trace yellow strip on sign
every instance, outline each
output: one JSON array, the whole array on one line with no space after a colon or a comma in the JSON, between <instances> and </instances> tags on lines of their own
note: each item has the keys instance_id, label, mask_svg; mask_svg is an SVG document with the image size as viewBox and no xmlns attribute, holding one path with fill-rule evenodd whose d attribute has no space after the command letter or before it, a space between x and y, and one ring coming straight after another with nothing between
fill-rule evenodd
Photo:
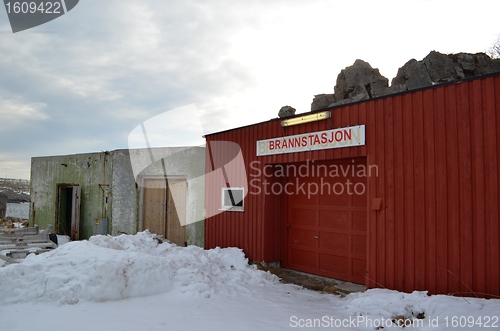
<instances>
[{"instance_id":1,"label":"yellow strip on sign","mask_svg":"<svg viewBox=\"0 0 500 331\"><path fill-rule=\"evenodd\" d=\"M321 112L313 114L306 115L285 120L282 121L281 124L284 127L295 125L312 122L321 120L326 119L331 117L331 113L328 111L324 111L326 112Z\"/></svg>"}]
</instances>

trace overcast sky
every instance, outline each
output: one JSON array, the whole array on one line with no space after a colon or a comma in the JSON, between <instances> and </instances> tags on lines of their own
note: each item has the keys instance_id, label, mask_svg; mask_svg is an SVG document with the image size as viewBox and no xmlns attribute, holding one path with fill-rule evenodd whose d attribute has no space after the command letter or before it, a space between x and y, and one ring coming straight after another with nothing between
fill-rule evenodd
<instances>
[{"instance_id":1,"label":"overcast sky","mask_svg":"<svg viewBox=\"0 0 500 331\"><path fill-rule=\"evenodd\" d=\"M275 118L283 105L295 106L298 113L309 111L314 94L332 93L337 75L357 59L367 61L390 81L397 73L397 69L413 58L421 61L432 49L444 53L483 52L490 47L500 32L499 18L500 0L459 1L455 0L355 1L320 0L142 0L81 0L75 8L59 18L34 28L13 34L4 8L0 8L0 177L30 178L30 157L93 152L128 148L128 135L142 123L179 107L196 108L196 115L185 112L185 117L177 115L175 124L165 123L165 132L178 140L185 135L186 144L203 142L200 135ZM200 124L204 131L189 129Z\"/></svg>"}]
</instances>

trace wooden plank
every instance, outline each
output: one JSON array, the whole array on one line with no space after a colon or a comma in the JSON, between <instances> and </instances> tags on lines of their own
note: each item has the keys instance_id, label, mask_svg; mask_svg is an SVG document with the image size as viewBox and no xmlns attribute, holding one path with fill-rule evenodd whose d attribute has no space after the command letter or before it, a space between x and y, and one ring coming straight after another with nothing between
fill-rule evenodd
<instances>
[{"instance_id":1,"label":"wooden plank","mask_svg":"<svg viewBox=\"0 0 500 331\"><path fill-rule=\"evenodd\" d=\"M500 286L500 253L499 240L496 240L496 244L492 247L496 249L497 258L496 259L496 265L492 265L492 272L494 279L492 283L492 294L497 293L497 299L500 292L499 288ZM494 108L497 115L496 119L497 127L497 138L500 131L500 119L498 115L500 112L500 77L496 76L494 79L494 93L491 95L494 96ZM497 238L500 238L500 213L497 212L496 219L491 219L492 225L492 231L497 234ZM500 204L500 177L497 182L497 211ZM497 161L500 157L500 145L497 141Z\"/></svg>"},{"instance_id":2,"label":"wooden plank","mask_svg":"<svg viewBox=\"0 0 500 331\"><path fill-rule=\"evenodd\" d=\"M377 228L378 224L378 218L375 211L368 211L367 240L367 271L368 269L366 286L369 288L384 286L380 284L380 278L378 274L378 254L377 250L378 246ZM372 165L377 165L378 160L377 153L378 153L376 137L376 120L373 102L366 103L366 124L367 122L366 139L369 150L367 146L367 162L369 168ZM368 194L368 199L372 199L377 196L378 178L373 176L368 178L367 190Z\"/></svg>"},{"instance_id":3,"label":"wooden plank","mask_svg":"<svg viewBox=\"0 0 500 331\"><path fill-rule=\"evenodd\" d=\"M386 223L387 219L386 210L387 200L386 202L385 181L386 172L385 169L385 157L387 148L385 138L385 128L384 99L373 102L375 108L370 111L375 117L375 141L376 145L375 156L375 163L379 170L379 174L376 178L377 185L376 190L373 190L369 196L373 198L378 197L384 198L383 199L382 207L380 211L376 212L377 216L377 220L375 229L376 237L376 244L375 248L377 252L377 281L379 285L387 287L386 270L387 266L386 237Z\"/></svg>"},{"instance_id":4,"label":"wooden plank","mask_svg":"<svg viewBox=\"0 0 500 331\"><path fill-rule=\"evenodd\" d=\"M420 290L426 290L425 278L426 272L425 268L426 250L425 244L426 242L425 232L426 234L425 209L425 177L426 175L424 165L424 153L423 114L423 91L412 93L413 99L412 109L413 121L413 144L414 152L413 156L414 178L414 231L415 235L414 239L415 251L415 289Z\"/></svg>"},{"instance_id":5,"label":"wooden plank","mask_svg":"<svg viewBox=\"0 0 500 331\"><path fill-rule=\"evenodd\" d=\"M486 221L485 208L485 180L484 157L484 146L486 139L484 135L483 122L483 116L481 94L481 80L476 80L469 83L470 88L471 124L471 134L472 142L471 146L472 158L471 166L472 184L472 205L473 207L472 220L474 224L473 232L471 233L473 241L473 264L472 268L473 278L473 287L475 292L485 293L486 272L485 268L486 264L485 255L486 248L485 243L485 225Z\"/></svg>"},{"instance_id":6,"label":"wooden plank","mask_svg":"<svg viewBox=\"0 0 500 331\"><path fill-rule=\"evenodd\" d=\"M167 234L166 238L171 242L179 246L186 246L186 241L185 231L186 229L186 207L187 185L186 180L168 180L168 187L167 218Z\"/></svg>"},{"instance_id":7,"label":"wooden plank","mask_svg":"<svg viewBox=\"0 0 500 331\"><path fill-rule=\"evenodd\" d=\"M498 142L498 136L500 132L500 77L487 79L482 81L482 107L484 114L484 127L485 133L484 150L485 166L486 170L485 175L485 206L486 210L485 225L486 238L485 265L486 293L497 297L500 293L500 249L499 245L500 231L499 223L500 207L500 175L499 177L500 145Z\"/></svg>"},{"instance_id":8,"label":"wooden plank","mask_svg":"<svg viewBox=\"0 0 500 331\"><path fill-rule=\"evenodd\" d=\"M448 293L447 280L449 276L447 271L448 267L447 263L448 261L448 210L447 206L448 202L447 193L447 159L446 140L447 134L445 98L443 89L435 89L434 110L435 152L435 168L436 174L435 179L436 181L435 186L436 192L435 196L436 200L436 214L435 218L436 242L436 293Z\"/></svg>"},{"instance_id":9,"label":"wooden plank","mask_svg":"<svg viewBox=\"0 0 500 331\"><path fill-rule=\"evenodd\" d=\"M395 240L396 236L395 229L395 205L394 160L394 111L393 98L384 99L383 118L384 116L384 143L385 147L384 160L384 165L385 191L383 195L385 198L385 245L386 251L385 256L386 279L385 283L387 287L394 288L395 284L395 270L398 266L395 262Z\"/></svg>"},{"instance_id":10,"label":"wooden plank","mask_svg":"<svg viewBox=\"0 0 500 331\"><path fill-rule=\"evenodd\" d=\"M436 224L438 221L436 217L436 182L435 157L436 143L435 139L436 133L436 129L434 123L434 103L436 90L426 91L423 101L423 117L424 125L423 129L424 157L425 189L425 197L424 201L425 205L425 271L425 286L430 293L437 293L436 278L436 243L437 239L436 234Z\"/></svg>"},{"instance_id":11,"label":"wooden plank","mask_svg":"<svg viewBox=\"0 0 500 331\"><path fill-rule=\"evenodd\" d=\"M271 261L279 261L283 260L284 232L286 225L285 219L283 216L283 211L285 210L284 199L284 194L280 195L275 195L273 205L271 206L273 211L273 257ZM275 180L281 185L279 186L284 187L285 183L285 177L280 177Z\"/></svg>"},{"instance_id":12,"label":"wooden plank","mask_svg":"<svg viewBox=\"0 0 500 331\"><path fill-rule=\"evenodd\" d=\"M227 239L227 245L231 247L237 246L242 232L237 229L241 223L236 220L242 213L230 212L225 212L228 218L227 227L229 235ZM237 149L241 148L241 142L237 136L236 131L230 131L227 136L229 141L235 142L238 146L233 150L228 150L228 154L226 160L227 168L234 174L238 174L239 171L234 164L231 164L233 157L236 157ZM241 187L238 177L234 182L229 183L233 187ZM257 251L257 256L259 253ZM246 129L242 129L243 131Z\"/></svg>"},{"instance_id":13,"label":"wooden plank","mask_svg":"<svg viewBox=\"0 0 500 331\"><path fill-rule=\"evenodd\" d=\"M468 89L469 83L457 85L457 95L458 125L459 131L458 138L459 176L460 196L459 201L460 219L460 223L459 227L460 231L460 290L468 295L473 295L471 292L472 285L473 261L473 248L472 236L473 232L472 221L472 195L471 197L472 185L471 156L471 125L469 99Z\"/></svg>"},{"instance_id":14,"label":"wooden plank","mask_svg":"<svg viewBox=\"0 0 500 331\"><path fill-rule=\"evenodd\" d=\"M447 270L448 274L448 292L453 293L458 292L460 288L460 282L459 278L460 274L460 234L459 230L460 226L459 201L459 176L458 165L459 161L458 154L458 122L457 105L455 85L445 86L445 118L447 130L446 132L447 170L447 187L448 229L447 233L448 237L448 248L447 250L448 266Z\"/></svg>"},{"instance_id":15,"label":"wooden plank","mask_svg":"<svg viewBox=\"0 0 500 331\"><path fill-rule=\"evenodd\" d=\"M405 216L404 214L405 208L404 204L405 200L404 170L403 138L405 133L403 129L403 114L402 97L397 95L393 100L394 114L394 180L395 184L394 189L394 199L395 235L395 289L404 290L405 268L400 267L406 265L405 255L406 243L405 237L406 233L405 228Z\"/></svg>"},{"instance_id":16,"label":"wooden plank","mask_svg":"<svg viewBox=\"0 0 500 331\"><path fill-rule=\"evenodd\" d=\"M404 205L405 239L405 269L404 286L403 291L412 292L415 288L415 225L414 202L414 188L415 184L413 163L414 153L413 122L412 94L405 94L402 99L403 111L403 153L404 183L405 193L403 207Z\"/></svg>"},{"instance_id":17,"label":"wooden plank","mask_svg":"<svg viewBox=\"0 0 500 331\"><path fill-rule=\"evenodd\" d=\"M166 202L166 197L165 180L163 179L152 178L148 179L144 179L143 200L143 230L149 229L149 232L164 236L166 235L165 223L166 217L166 210L165 206Z\"/></svg>"},{"instance_id":18,"label":"wooden plank","mask_svg":"<svg viewBox=\"0 0 500 331\"><path fill-rule=\"evenodd\" d=\"M248 142L241 147L244 153L244 160L255 161L259 162L255 165L262 171L263 163L256 157L256 152L255 141L259 139L259 131L265 138L270 134L266 127L263 127L261 131L255 126L250 128L243 134ZM250 195L245 203L245 213L255 214L260 211L256 208L260 203L264 204L264 209L266 201L261 195L256 192ZM242 233L240 233L239 247L240 247L246 252L248 252L250 248L250 242L249 238L251 226L251 222L249 222L245 219L240 226ZM259 185L262 183L264 176L262 173L260 177L256 177ZM249 192L251 191L251 187L249 186ZM249 170L252 174L252 169ZM246 170L248 171L248 165ZM250 177L252 180L254 177Z\"/></svg>"},{"instance_id":19,"label":"wooden plank","mask_svg":"<svg viewBox=\"0 0 500 331\"><path fill-rule=\"evenodd\" d=\"M234 215L240 223L237 223L241 229L249 229L248 234L249 249L254 253L252 258L253 260L262 261L264 260L264 255L263 248L264 244L262 231L264 231L262 222L264 217L262 213L263 212L262 208L264 200L264 196L262 194L256 199L261 205L254 205L252 211L257 216L247 220L243 220L245 212L238 215ZM278 121L274 123L269 123L269 133L274 137L280 136L280 130L282 133L281 125ZM240 133L238 142L243 144L247 135L245 132L242 136ZM252 153L248 160L257 159L256 154ZM259 135L263 131L260 130L252 132L256 135ZM253 136L253 141L257 141L257 136ZM245 221L249 223L247 225L243 224ZM240 236L244 236L244 234L240 232ZM248 135L252 133L249 132Z\"/></svg>"}]
</instances>

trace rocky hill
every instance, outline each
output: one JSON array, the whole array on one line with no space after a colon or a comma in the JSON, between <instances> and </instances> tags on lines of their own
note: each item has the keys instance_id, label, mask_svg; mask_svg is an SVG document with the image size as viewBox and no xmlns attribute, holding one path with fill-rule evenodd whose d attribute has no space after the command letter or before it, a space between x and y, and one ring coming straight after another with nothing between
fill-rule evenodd
<instances>
[{"instance_id":1,"label":"rocky hill","mask_svg":"<svg viewBox=\"0 0 500 331\"><path fill-rule=\"evenodd\" d=\"M372 68L370 64L362 60L356 60L353 65L342 70L337 78L333 94L320 94L315 96L311 105L312 111L396 93L427 87L437 84L451 82L477 76L500 72L500 59L493 59L483 53L471 54L467 53L451 54L443 54L432 50L421 62L413 59L404 64L398 71L397 76L393 78L390 87L388 78L381 75L378 69Z\"/></svg>"}]
</instances>

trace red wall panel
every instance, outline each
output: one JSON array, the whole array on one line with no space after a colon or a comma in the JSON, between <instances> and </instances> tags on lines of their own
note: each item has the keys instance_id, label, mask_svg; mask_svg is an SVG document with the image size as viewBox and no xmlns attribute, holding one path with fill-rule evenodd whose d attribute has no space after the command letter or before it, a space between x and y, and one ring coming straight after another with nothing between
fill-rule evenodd
<instances>
[{"instance_id":1,"label":"red wall panel","mask_svg":"<svg viewBox=\"0 0 500 331\"><path fill-rule=\"evenodd\" d=\"M368 164L378 166L378 176L368 177L368 209L367 217L368 241L366 286L371 287L385 287L402 291L427 290L431 293L451 293L485 297L500 296L500 235L499 220L500 190L499 165L500 145L497 140L500 130L500 76L496 75L386 97L331 109L332 119L282 129L279 119L206 136L208 144L218 141L231 141L240 145L247 169L247 180L271 180L250 167L251 161L259 161L252 166L262 170L266 164L284 164L309 160L330 160L353 157L366 156ZM271 262L284 259L284 198L274 195L256 194L250 186L245 202L245 212L224 212L208 219L206 223L206 248L234 246L242 247L250 260ZM366 125L366 146L256 157L256 141L270 138L361 124ZM220 208L220 186L206 179L206 208L212 210ZM370 210L372 198L382 198L382 207L379 212ZM207 158L207 170L212 166Z\"/></svg>"}]
</instances>

